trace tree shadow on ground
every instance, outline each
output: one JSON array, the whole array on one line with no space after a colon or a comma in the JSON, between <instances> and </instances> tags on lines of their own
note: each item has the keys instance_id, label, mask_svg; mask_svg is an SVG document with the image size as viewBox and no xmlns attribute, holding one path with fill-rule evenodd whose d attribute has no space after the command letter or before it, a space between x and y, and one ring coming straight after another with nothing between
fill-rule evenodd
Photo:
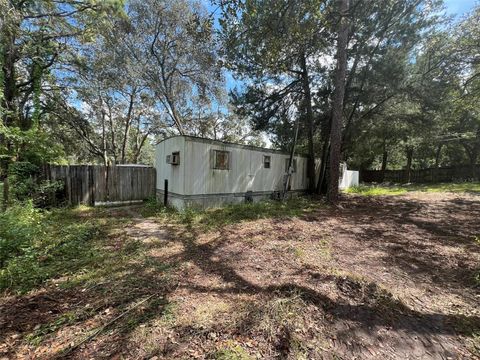
<instances>
[{"instance_id":1,"label":"tree shadow on ground","mask_svg":"<svg viewBox=\"0 0 480 360\"><path fill-rule=\"evenodd\" d=\"M194 336L207 343L210 330L225 332L226 336L249 335L258 325L259 318L256 314L265 310L264 306L269 300L295 296L304 304L320 309L323 319L338 325L336 337L346 343L355 337L361 338L365 333L376 338L376 329L383 328L404 334L398 340L398 346L414 346L412 338L418 337L429 343L429 352L435 356L452 356L454 345L445 343L445 336L469 335L480 330L479 316L434 312L423 312L412 308L375 283L339 274L323 272L308 266L295 266L292 279L286 278L274 283L263 277L262 269L257 270L261 280L255 281L242 274L240 266L242 255L240 250L224 250L238 239L229 227L220 228L206 241L201 230L192 225L171 227L164 233L164 226L159 225L145 236L139 234L136 241L143 242L143 251L156 250L156 256L146 255L125 266L110 270L91 285L69 289L49 288L23 299L13 298L2 303L0 312L5 315L0 327L5 330L0 341L5 340L13 333L38 333L43 339L56 336L57 330L47 327L68 313L73 313L72 332L89 323L87 329L82 328L82 337L74 336L76 345L89 334L123 313L127 313L95 338L72 350L67 343L55 354L59 357L77 358L125 356L138 357L139 353L133 353L129 343L130 335L142 326L165 315L169 306L169 297L177 291L184 290L201 296L214 295L218 296L245 295L260 299L255 305L256 309L246 312L234 328L227 331L218 323L207 329L198 329L191 325L175 325L176 341L168 342L150 352L143 350L142 357L157 355L174 358ZM335 210L322 208L314 212L299 216L300 220L319 224L319 231L331 219L362 230L354 232L356 239L365 245L381 250L385 255L381 259L386 265L401 268L414 280L426 276L431 281L438 277L437 283L445 290L458 285L461 270L446 264L432 254L430 240L445 246L470 247L465 235L460 236L464 241L457 243L445 238L445 224L411 217L428 206L406 200L395 200L384 202L366 202L361 201L342 204L344 208ZM270 340L279 358L286 358L291 350L294 329L280 322L275 330L275 338ZM402 226L413 226L429 236L429 242L422 242L422 235L415 241L415 247L410 245L402 232L399 238L387 236L388 245L384 235ZM218 278L218 284L199 284L180 268L174 270L175 276L169 276L169 268L189 263L198 268L202 276ZM161 254L166 245L179 245L179 252ZM321 289L326 283L335 289L335 296ZM129 310L148 296L152 297L140 307ZM337 229L338 233L352 235L346 227ZM36 323L48 326L34 329ZM447 201L443 206L446 210L451 204ZM456 273L454 277L446 277L450 273ZM475 232L473 228L466 233Z\"/></svg>"},{"instance_id":2,"label":"tree shadow on ground","mask_svg":"<svg viewBox=\"0 0 480 360\"><path fill-rule=\"evenodd\" d=\"M352 197L341 204L345 207L332 215L343 225L333 230L338 234L342 234L360 242L364 246L383 253L383 263L388 267L398 267L414 279L430 282L445 288L478 287L472 276L478 269L478 264L471 255L480 253L480 246L474 239L480 232L477 216L480 212L480 201L453 199L437 201L434 205L426 201L406 199L399 197L364 198ZM333 217L329 212L320 210L313 216L309 216L309 221L325 222Z\"/></svg>"}]
</instances>

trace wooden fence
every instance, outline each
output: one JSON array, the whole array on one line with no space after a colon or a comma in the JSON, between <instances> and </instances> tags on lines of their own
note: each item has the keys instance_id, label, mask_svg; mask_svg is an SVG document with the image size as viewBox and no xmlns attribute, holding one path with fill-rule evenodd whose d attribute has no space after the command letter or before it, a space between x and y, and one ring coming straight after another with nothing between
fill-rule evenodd
<instances>
[{"instance_id":1,"label":"wooden fence","mask_svg":"<svg viewBox=\"0 0 480 360\"><path fill-rule=\"evenodd\" d=\"M42 178L49 180L61 180L64 184L64 193L65 199L69 205L86 204L92 206L96 204L122 202L132 202L145 199L155 195L156 181L156 170L152 167L128 166L116 166L76 165L63 166L55 165L45 165L42 172Z\"/></svg>"},{"instance_id":2,"label":"wooden fence","mask_svg":"<svg viewBox=\"0 0 480 360\"><path fill-rule=\"evenodd\" d=\"M374 182L379 183L383 182L402 183L406 182L419 183L446 182L451 182L472 180L472 179L476 180L480 179L480 164L474 167L467 165L463 166L446 167L411 170L410 180L406 170L386 170L383 172L380 170L360 170L360 182Z\"/></svg>"}]
</instances>

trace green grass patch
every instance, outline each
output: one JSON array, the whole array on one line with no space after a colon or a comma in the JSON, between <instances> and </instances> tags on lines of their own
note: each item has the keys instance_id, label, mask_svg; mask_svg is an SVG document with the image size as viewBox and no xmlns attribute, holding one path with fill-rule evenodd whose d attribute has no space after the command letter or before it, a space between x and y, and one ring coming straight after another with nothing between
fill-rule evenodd
<instances>
[{"instance_id":1,"label":"green grass patch","mask_svg":"<svg viewBox=\"0 0 480 360\"><path fill-rule=\"evenodd\" d=\"M103 245L101 241L106 235L108 227L122 220L115 219L107 220L102 214L102 210L80 207L73 209L57 209L49 211L37 209L30 203L16 204L8 208L6 212L0 214L0 291L13 291L19 293L24 293L39 286L48 280L80 274L85 276L95 269L99 271L105 268L106 259L113 256Z\"/></svg>"},{"instance_id":2,"label":"green grass patch","mask_svg":"<svg viewBox=\"0 0 480 360\"><path fill-rule=\"evenodd\" d=\"M367 196L374 196L395 195L401 195L406 193L407 189L401 187L395 186L390 186L368 185L361 185L353 187L344 190L345 193L353 194L357 194Z\"/></svg>"},{"instance_id":3,"label":"green grass patch","mask_svg":"<svg viewBox=\"0 0 480 360\"><path fill-rule=\"evenodd\" d=\"M387 185L383 184L375 185L368 185L364 184L354 187L345 190L345 193L356 194L367 196L403 195L408 192L425 192L432 193L443 192L466 193L480 193L480 182L466 182L464 183L449 183L427 184L417 184L395 185Z\"/></svg>"},{"instance_id":4,"label":"green grass patch","mask_svg":"<svg viewBox=\"0 0 480 360\"><path fill-rule=\"evenodd\" d=\"M252 360L255 358L248 354L248 352L239 345L235 344L232 342L233 343L224 348L219 350L214 354L213 358L217 360Z\"/></svg>"},{"instance_id":5,"label":"green grass patch","mask_svg":"<svg viewBox=\"0 0 480 360\"><path fill-rule=\"evenodd\" d=\"M169 221L175 221L188 226L196 226L208 230L219 228L223 226L238 223L245 221L250 221L267 218L290 217L297 217L312 212L320 206L324 206L319 202L307 197L302 196L289 199L285 201L263 201L251 203L245 203L228 205L222 208L200 209L192 208L188 208L182 211L161 207L157 209L155 215ZM152 204L148 209L147 213L151 214Z\"/></svg>"}]
</instances>

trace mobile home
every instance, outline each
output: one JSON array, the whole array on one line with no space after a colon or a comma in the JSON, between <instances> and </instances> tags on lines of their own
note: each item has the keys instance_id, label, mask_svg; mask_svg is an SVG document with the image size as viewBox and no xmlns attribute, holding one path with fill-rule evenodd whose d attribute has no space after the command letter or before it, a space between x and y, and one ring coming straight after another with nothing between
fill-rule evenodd
<instances>
[{"instance_id":1,"label":"mobile home","mask_svg":"<svg viewBox=\"0 0 480 360\"><path fill-rule=\"evenodd\" d=\"M228 203L234 203L247 201L255 201L279 196L283 190L289 162L289 154L281 151L247 145L237 144L190 136L173 136L162 141L156 145L155 164L157 175L156 190L158 199L164 199L166 193L169 204L179 209L193 205L205 208L218 206ZM307 165L307 158L302 156L295 156L293 160L292 171L289 181L289 196L303 192L308 188Z\"/></svg>"}]
</instances>

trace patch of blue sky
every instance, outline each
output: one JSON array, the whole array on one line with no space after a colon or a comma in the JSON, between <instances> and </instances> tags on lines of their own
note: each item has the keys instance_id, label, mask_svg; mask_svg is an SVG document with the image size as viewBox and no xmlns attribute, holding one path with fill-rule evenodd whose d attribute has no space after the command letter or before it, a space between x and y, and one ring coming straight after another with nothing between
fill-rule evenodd
<instances>
[{"instance_id":1,"label":"patch of blue sky","mask_svg":"<svg viewBox=\"0 0 480 360\"><path fill-rule=\"evenodd\" d=\"M464 15L466 15L473 9L475 5L479 3L478 0L444 0L446 11L449 15L452 15L456 17L460 17Z\"/></svg>"}]
</instances>

